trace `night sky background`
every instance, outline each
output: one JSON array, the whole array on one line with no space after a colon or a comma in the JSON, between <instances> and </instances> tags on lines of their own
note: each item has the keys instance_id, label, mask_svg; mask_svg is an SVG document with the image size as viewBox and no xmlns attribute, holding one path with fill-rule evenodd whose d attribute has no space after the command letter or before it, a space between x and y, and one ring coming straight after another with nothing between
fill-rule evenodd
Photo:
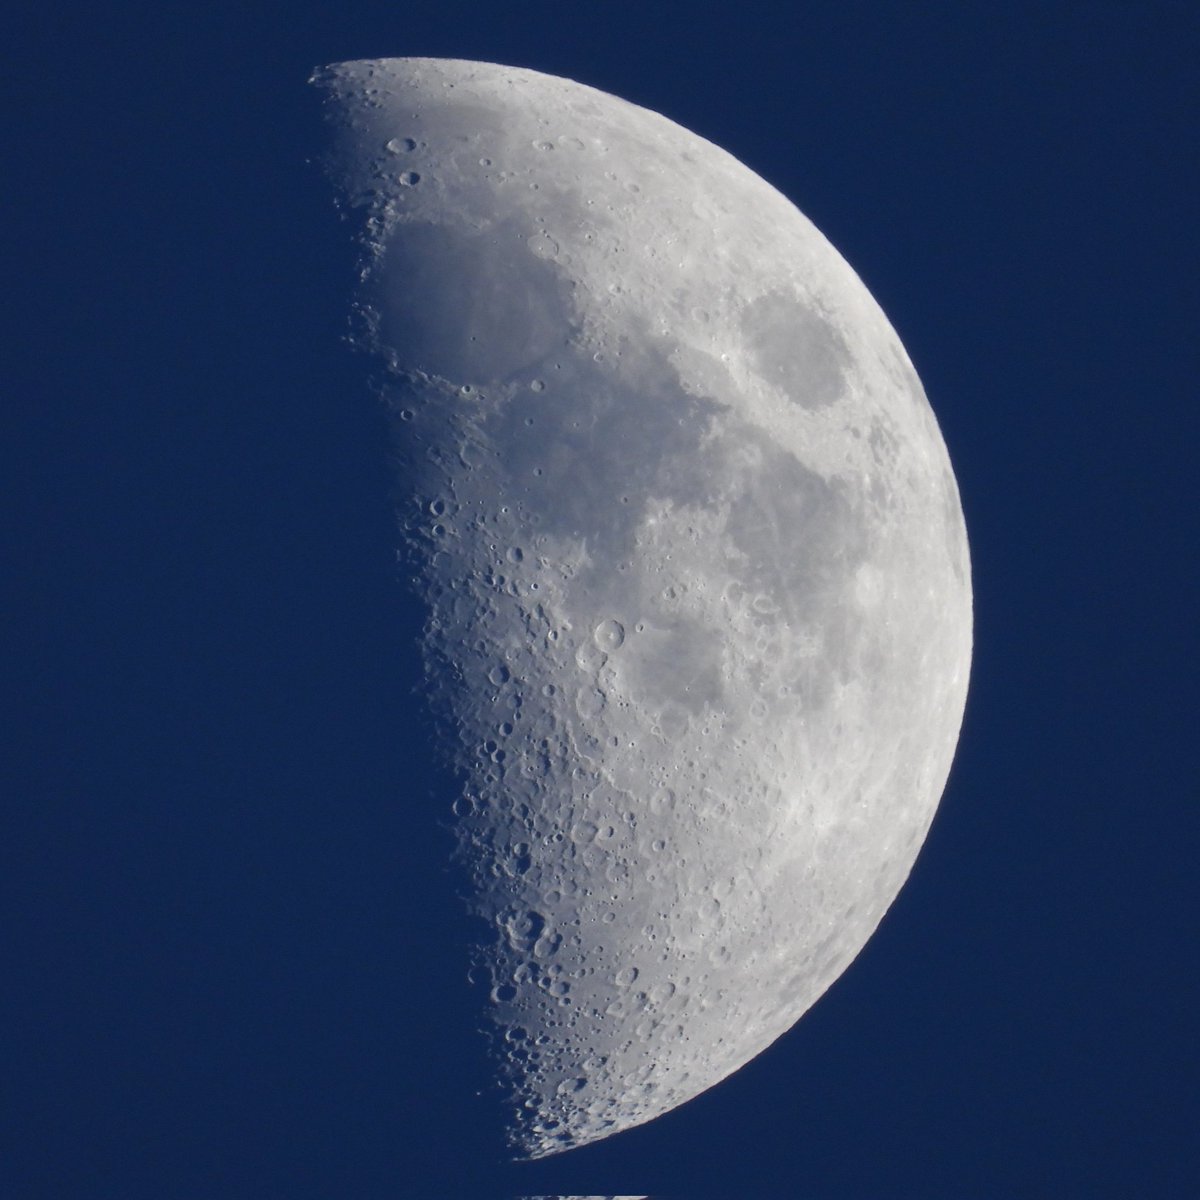
<instances>
[{"instance_id":1,"label":"night sky background","mask_svg":"<svg viewBox=\"0 0 1200 1200\"><path fill-rule=\"evenodd\" d=\"M519 3L18 4L4 19L2 422L6 728L0 770L0 1196L199 1200L508 1196L525 1193L644 1192L666 1197L1183 1197L1200 1195L1197 1025L1196 498L1200 17L1195 3L827 4ZM311 68L338 59L392 55L471 57L562 74L658 111L732 152L796 202L853 265L891 318L924 380L958 474L973 552L977 645L963 737L941 810L908 885L859 959L794 1030L725 1083L664 1118L594 1147L529 1166L504 1165L483 1108L462 960L462 931L441 871L448 803L412 693L419 616L396 569L386 422L366 383L372 365L343 345L353 255L327 185L306 161L321 145Z\"/></svg>"}]
</instances>

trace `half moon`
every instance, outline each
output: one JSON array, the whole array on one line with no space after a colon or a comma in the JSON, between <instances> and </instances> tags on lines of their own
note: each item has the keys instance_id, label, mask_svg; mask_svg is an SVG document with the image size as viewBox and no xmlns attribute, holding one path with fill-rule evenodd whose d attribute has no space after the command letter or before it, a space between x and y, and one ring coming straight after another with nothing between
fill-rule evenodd
<instances>
[{"instance_id":1,"label":"half moon","mask_svg":"<svg viewBox=\"0 0 1200 1200\"><path fill-rule=\"evenodd\" d=\"M724 151L659 115L566 79L492 64L430 58L339 63L316 74L336 137L327 164L357 225L362 249L358 340L385 362L401 457L402 531L428 617L424 639L428 695L444 730L443 752L463 782L455 817L467 901L489 931L474 953L490 997L487 1023L517 1154L536 1157L595 1140L658 1116L724 1079L786 1032L857 956L909 874L946 781L964 709L971 651L971 581L961 503L944 443L911 361L886 318L846 262L786 198Z\"/></svg>"}]
</instances>

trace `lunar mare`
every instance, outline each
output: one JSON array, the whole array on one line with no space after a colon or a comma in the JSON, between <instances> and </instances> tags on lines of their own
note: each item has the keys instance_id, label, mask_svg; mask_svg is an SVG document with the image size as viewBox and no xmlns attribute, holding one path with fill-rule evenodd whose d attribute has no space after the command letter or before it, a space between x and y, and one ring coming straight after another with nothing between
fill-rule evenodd
<instances>
[{"instance_id":1,"label":"lunar mare","mask_svg":"<svg viewBox=\"0 0 1200 1200\"><path fill-rule=\"evenodd\" d=\"M384 361L399 450L402 530L427 618L423 640L428 696L462 787L454 818L469 905L489 929L472 970L488 990L488 1029L511 1110L513 1150L530 1158L586 1143L656 1117L720 1081L787 1031L855 958L908 876L945 785L963 713L971 651L971 581L962 509L946 449L921 385L894 330L849 266L787 199L725 152L663 117L591 88L528 70L453 60L397 59L336 64L316 74L334 137L326 163L361 239L358 340Z\"/></svg>"}]
</instances>

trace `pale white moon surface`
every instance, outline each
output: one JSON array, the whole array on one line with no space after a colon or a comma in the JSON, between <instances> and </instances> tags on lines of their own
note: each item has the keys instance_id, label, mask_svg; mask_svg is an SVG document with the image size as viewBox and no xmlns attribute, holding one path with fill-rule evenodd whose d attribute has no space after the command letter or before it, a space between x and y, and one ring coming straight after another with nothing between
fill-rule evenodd
<instances>
[{"instance_id":1,"label":"pale white moon surface","mask_svg":"<svg viewBox=\"0 0 1200 1200\"><path fill-rule=\"evenodd\" d=\"M900 339L851 268L789 200L727 153L663 117L581 84L523 69L454 60L400 59L342 63L316 73L334 136L327 164L361 239L358 342L381 357L399 441L401 523L426 617L427 692L463 790L453 809L469 904L490 929L472 970L491 992L486 1025L510 1111L513 1152L533 1158L596 1140L662 1114L722 1080L786 1032L857 956L908 876L944 789L963 714L973 636L970 570L960 496L936 420Z\"/></svg>"}]
</instances>

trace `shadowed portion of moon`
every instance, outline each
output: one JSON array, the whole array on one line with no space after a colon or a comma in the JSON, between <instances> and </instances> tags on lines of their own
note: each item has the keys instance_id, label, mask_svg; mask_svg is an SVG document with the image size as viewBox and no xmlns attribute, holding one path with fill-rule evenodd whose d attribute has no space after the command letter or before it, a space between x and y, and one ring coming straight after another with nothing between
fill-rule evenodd
<instances>
[{"instance_id":1,"label":"shadowed portion of moon","mask_svg":"<svg viewBox=\"0 0 1200 1200\"><path fill-rule=\"evenodd\" d=\"M362 252L359 341L388 365L384 394L396 420L403 541L426 619L422 641L428 702L440 728L440 752L462 786L452 810L465 901L483 931L471 959L516 1153L532 1158L593 1141L661 1114L727 1076L789 1028L856 956L908 875L947 777L964 704L970 655L971 593L962 511L944 445L912 365L887 321L844 261L785 199L724 152L659 116L569 81L489 64L413 59L340 64L318 75L335 137L327 164L358 227Z\"/></svg>"}]
</instances>

